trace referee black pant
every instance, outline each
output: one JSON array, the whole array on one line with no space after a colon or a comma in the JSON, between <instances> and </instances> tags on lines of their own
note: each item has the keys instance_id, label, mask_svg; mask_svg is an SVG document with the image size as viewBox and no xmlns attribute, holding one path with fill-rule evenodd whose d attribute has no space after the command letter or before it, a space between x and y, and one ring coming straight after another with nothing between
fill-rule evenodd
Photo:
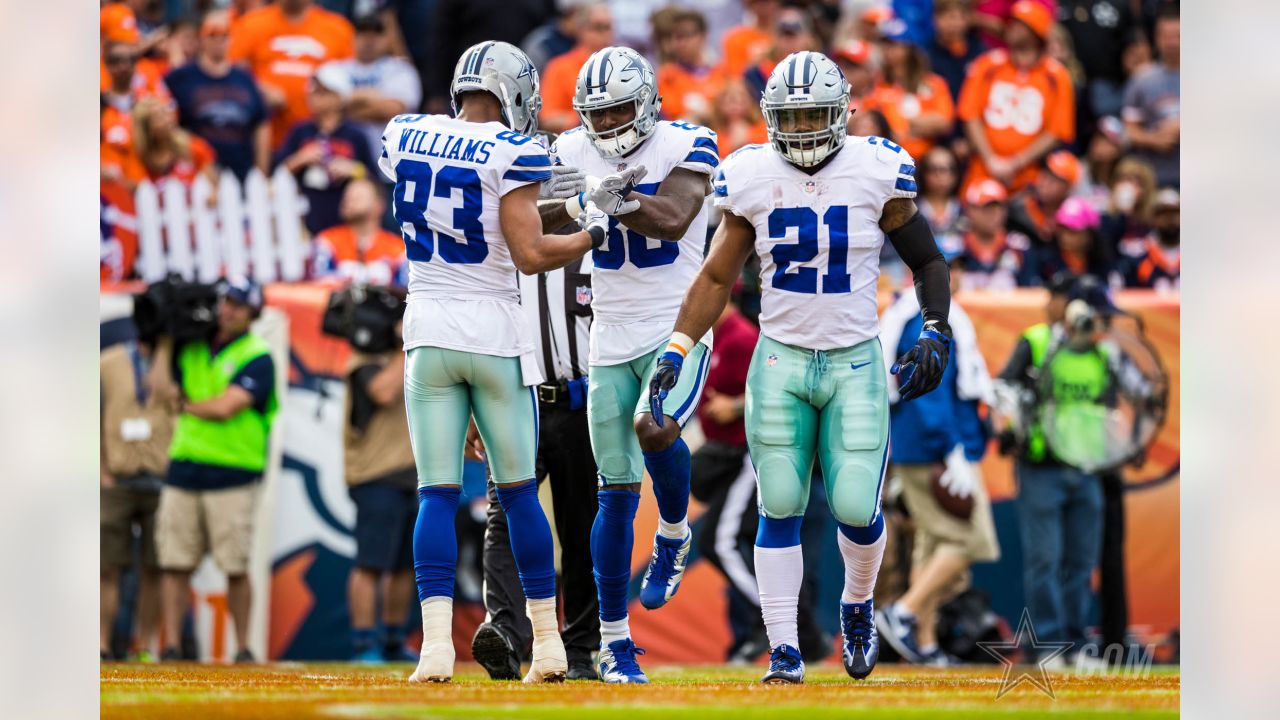
<instances>
[{"instance_id":1,"label":"referee black pant","mask_svg":"<svg viewBox=\"0 0 1280 720\"><path fill-rule=\"evenodd\" d=\"M591 531L597 511L597 468L591 451L586 410L568 410L567 405L541 403L537 481L550 481L556 533L561 547L561 572L558 583L565 626L562 635L568 659L590 661L600 642L597 594L589 549ZM506 517L496 496L495 484L489 482L488 495L489 501L483 555L484 601L489 620L510 638L522 659L528 657L532 641L532 628L525 614L525 598L512 553Z\"/></svg>"}]
</instances>

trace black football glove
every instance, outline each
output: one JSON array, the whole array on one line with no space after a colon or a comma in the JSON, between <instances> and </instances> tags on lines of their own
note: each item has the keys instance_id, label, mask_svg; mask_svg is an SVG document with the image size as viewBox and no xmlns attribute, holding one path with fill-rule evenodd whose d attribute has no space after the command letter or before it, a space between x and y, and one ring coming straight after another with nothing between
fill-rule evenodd
<instances>
[{"instance_id":1,"label":"black football glove","mask_svg":"<svg viewBox=\"0 0 1280 720\"><path fill-rule=\"evenodd\" d=\"M915 346L896 361L891 368L891 373L899 376L899 393L901 401L908 401L934 390L940 382L948 362L951 342L951 329L946 323L935 320L926 322Z\"/></svg>"},{"instance_id":2,"label":"black football glove","mask_svg":"<svg viewBox=\"0 0 1280 720\"><path fill-rule=\"evenodd\" d=\"M658 427L663 427L665 420L663 404L669 392L677 384L684 359L678 352L667 350L659 359L655 370L650 380L649 393L649 399L651 415Z\"/></svg>"}]
</instances>

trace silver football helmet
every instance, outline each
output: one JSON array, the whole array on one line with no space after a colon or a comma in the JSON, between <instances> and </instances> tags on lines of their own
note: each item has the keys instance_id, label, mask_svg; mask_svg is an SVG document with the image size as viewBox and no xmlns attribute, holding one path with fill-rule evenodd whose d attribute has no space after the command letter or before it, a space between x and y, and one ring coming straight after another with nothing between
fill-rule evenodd
<instances>
[{"instance_id":1,"label":"silver football helmet","mask_svg":"<svg viewBox=\"0 0 1280 720\"><path fill-rule=\"evenodd\" d=\"M636 51L625 47L606 47L590 56L578 74L573 105L587 134L599 152L607 157L619 157L631 151L652 134L658 121L661 101L657 91L656 75L650 63ZM590 111L620 105L631 102L635 108L635 119L609 131L596 131L590 117Z\"/></svg>"},{"instance_id":2,"label":"silver football helmet","mask_svg":"<svg viewBox=\"0 0 1280 720\"><path fill-rule=\"evenodd\" d=\"M464 92L483 91L493 94L501 104L504 123L514 131L531 136L536 132L538 116L542 104L538 72L526 54L518 48L508 43L499 41L485 41L472 46L462 54L455 68L450 90L451 101L455 116L458 111L459 96Z\"/></svg>"},{"instance_id":3,"label":"silver football helmet","mask_svg":"<svg viewBox=\"0 0 1280 720\"><path fill-rule=\"evenodd\" d=\"M819 52L801 51L788 56L775 67L769 78L761 100L761 108L767 127L768 138L776 150L792 164L809 168L821 162L843 145L847 132L847 116L850 98L850 89L839 66Z\"/></svg>"}]
</instances>

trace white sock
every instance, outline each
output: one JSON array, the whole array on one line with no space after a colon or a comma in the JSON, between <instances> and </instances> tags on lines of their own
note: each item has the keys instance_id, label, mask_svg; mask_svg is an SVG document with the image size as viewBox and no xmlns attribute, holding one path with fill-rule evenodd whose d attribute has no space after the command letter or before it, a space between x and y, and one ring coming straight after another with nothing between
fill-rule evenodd
<instances>
[{"instance_id":1,"label":"white sock","mask_svg":"<svg viewBox=\"0 0 1280 720\"><path fill-rule=\"evenodd\" d=\"M887 535L883 532L876 541L868 545L860 545L845 537L843 533L837 531L838 542L845 566L845 582L841 600L846 603L865 602L872 596L882 559Z\"/></svg>"},{"instance_id":2,"label":"white sock","mask_svg":"<svg viewBox=\"0 0 1280 720\"><path fill-rule=\"evenodd\" d=\"M601 639L602 647L606 647L611 643L618 640L624 640L630 638L629 620L627 616L620 620L612 621L601 621L600 625Z\"/></svg>"},{"instance_id":3,"label":"white sock","mask_svg":"<svg viewBox=\"0 0 1280 720\"><path fill-rule=\"evenodd\" d=\"M688 534L688 518L687 515L677 523L669 523L659 517L658 534L668 539L683 540Z\"/></svg>"},{"instance_id":4,"label":"white sock","mask_svg":"<svg viewBox=\"0 0 1280 720\"><path fill-rule=\"evenodd\" d=\"M526 614L532 625L534 639L548 635L559 633L559 624L556 606L556 599L552 597L541 599L528 599L526 605Z\"/></svg>"},{"instance_id":5,"label":"white sock","mask_svg":"<svg viewBox=\"0 0 1280 720\"><path fill-rule=\"evenodd\" d=\"M422 653L425 654L431 646L445 644L452 650L452 598L441 596L424 599L421 604L423 627L423 634Z\"/></svg>"},{"instance_id":6,"label":"white sock","mask_svg":"<svg viewBox=\"0 0 1280 720\"><path fill-rule=\"evenodd\" d=\"M767 548L756 546L754 552L756 575L758 585L762 618L765 625L771 649L783 644L799 648L797 623L798 599L803 579L803 559L801 545L784 548Z\"/></svg>"}]
</instances>

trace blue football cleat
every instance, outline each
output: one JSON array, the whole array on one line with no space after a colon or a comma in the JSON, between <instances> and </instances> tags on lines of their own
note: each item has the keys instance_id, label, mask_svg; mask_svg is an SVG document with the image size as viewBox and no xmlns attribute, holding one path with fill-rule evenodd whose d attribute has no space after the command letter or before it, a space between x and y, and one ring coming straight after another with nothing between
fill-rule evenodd
<instances>
[{"instance_id":1,"label":"blue football cleat","mask_svg":"<svg viewBox=\"0 0 1280 720\"><path fill-rule=\"evenodd\" d=\"M385 661L382 650L375 647L368 647L357 652L351 659L352 662L368 664L380 664Z\"/></svg>"},{"instance_id":2,"label":"blue football cleat","mask_svg":"<svg viewBox=\"0 0 1280 720\"><path fill-rule=\"evenodd\" d=\"M661 607L674 596L677 591L686 567L686 560L691 548L692 536L691 531L681 540L674 540L656 534L653 555L642 582L639 595L642 605L647 609L653 610Z\"/></svg>"},{"instance_id":3,"label":"blue football cleat","mask_svg":"<svg viewBox=\"0 0 1280 720\"><path fill-rule=\"evenodd\" d=\"M842 632L843 664L847 673L855 679L865 679L875 667L879 652L879 638L876 630L873 600L869 599L862 603L849 603L841 602L840 611Z\"/></svg>"},{"instance_id":4,"label":"blue football cleat","mask_svg":"<svg viewBox=\"0 0 1280 720\"><path fill-rule=\"evenodd\" d=\"M919 649L916 633L917 629L917 619L908 613L901 611L895 604L875 612L878 629L884 634L886 642L907 662L917 664L925 662L927 658Z\"/></svg>"},{"instance_id":5,"label":"blue football cleat","mask_svg":"<svg viewBox=\"0 0 1280 720\"><path fill-rule=\"evenodd\" d=\"M637 655L642 655L646 652L635 645L631 638L616 640L600 650L598 660L600 679L607 683L647 684L649 680L640 668L636 660Z\"/></svg>"},{"instance_id":6,"label":"blue football cleat","mask_svg":"<svg viewBox=\"0 0 1280 720\"><path fill-rule=\"evenodd\" d=\"M761 682L767 684L799 684L804 682L805 667L799 650L786 644L782 644L772 650L771 654L769 671L763 676Z\"/></svg>"}]
</instances>

